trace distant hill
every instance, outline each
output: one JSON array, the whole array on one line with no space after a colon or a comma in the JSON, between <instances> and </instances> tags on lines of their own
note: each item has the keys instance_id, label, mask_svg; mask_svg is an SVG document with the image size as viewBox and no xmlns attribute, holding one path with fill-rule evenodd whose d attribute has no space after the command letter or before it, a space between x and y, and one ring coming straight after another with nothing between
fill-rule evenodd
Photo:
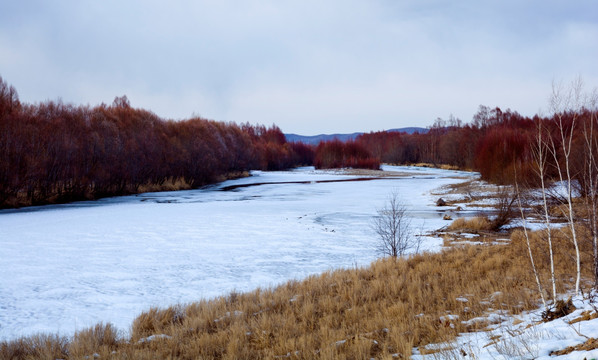
<instances>
[{"instance_id":1,"label":"distant hill","mask_svg":"<svg viewBox=\"0 0 598 360\"><path fill-rule=\"evenodd\" d=\"M427 128L417 127L403 127L405 128L400 128L390 129L386 131L389 132L404 132L410 134L417 133L424 134L428 132L428 130Z\"/></svg>"},{"instance_id":2,"label":"distant hill","mask_svg":"<svg viewBox=\"0 0 598 360\"><path fill-rule=\"evenodd\" d=\"M355 132L357 133L345 134L323 134L311 136L306 136L295 134L285 134L286 140L289 142L297 142L299 141L307 144L311 144L316 145L322 141L328 141L336 139L343 141L352 140L364 132ZM410 134L417 133L426 133L429 129L418 127L407 127L403 128L399 128L386 130L388 132L405 132Z\"/></svg>"}]
</instances>

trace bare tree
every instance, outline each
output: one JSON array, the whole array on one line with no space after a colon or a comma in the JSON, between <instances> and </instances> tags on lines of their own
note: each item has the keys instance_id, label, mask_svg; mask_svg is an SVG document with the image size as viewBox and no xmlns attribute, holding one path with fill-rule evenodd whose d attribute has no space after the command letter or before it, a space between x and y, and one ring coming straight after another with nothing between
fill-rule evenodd
<instances>
[{"instance_id":1,"label":"bare tree","mask_svg":"<svg viewBox=\"0 0 598 360\"><path fill-rule=\"evenodd\" d=\"M513 209L514 204L517 199L518 193L511 190L510 186L499 185L497 189L496 198L495 211L496 209L496 216L492 222L492 230L496 231L500 230L503 226L507 225L515 216L515 212Z\"/></svg>"},{"instance_id":2,"label":"bare tree","mask_svg":"<svg viewBox=\"0 0 598 360\"><path fill-rule=\"evenodd\" d=\"M549 207L547 199L546 173L547 159L547 149L546 130L545 130L541 119L539 119L537 123L537 130L535 142L533 145L532 150L535 166L534 170L539 178L541 185L542 203L544 224L546 232L549 252L552 292L552 297L553 301L556 301L556 283L552 237L552 229L549 212Z\"/></svg>"},{"instance_id":3,"label":"bare tree","mask_svg":"<svg viewBox=\"0 0 598 360\"><path fill-rule=\"evenodd\" d=\"M523 230L529 255L530 261L535 278L539 293L544 306L545 308L547 305L543 292L543 288L540 281L538 271L534 259L531 247L529 234L527 227L527 219L524 212L524 207L521 198L521 194L518 183L516 180L515 185L516 197L522 221L523 221Z\"/></svg>"},{"instance_id":4,"label":"bare tree","mask_svg":"<svg viewBox=\"0 0 598 360\"><path fill-rule=\"evenodd\" d=\"M588 97L585 104L590 112L589 119L585 119L583 123L583 136L585 141L586 163L583 176L585 178L583 182L585 187L583 190L585 197L588 215L589 227L592 238L594 270L594 288L598 290L598 165L596 157L594 153L596 150L595 131L596 115L598 111L598 89L595 88Z\"/></svg>"},{"instance_id":5,"label":"bare tree","mask_svg":"<svg viewBox=\"0 0 598 360\"><path fill-rule=\"evenodd\" d=\"M554 115L556 123L560 144L559 148L552 140L550 144L550 149L556 163L560 182L566 186L566 202L567 208L562 213L567 219L571 233L571 239L574 245L576 254L576 274L575 293L580 294L581 266L581 258L575 223L573 204L573 196L571 166L570 165L572 145L577 118L579 114L581 95L581 91L584 85L580 77L572 82L570 87L565 90L561 84L553 84L550 100L550 108ZM573 115L570 123L566 124L566 116L569 114ZM559 150L563 160L563 170L559 164Z\"/></svg>"},{"instance_id":6,"label":"bare tree","mask_svg":"<svg viewBox=\"0 0 598 360\"><path fill-rule=\"evenodd\" d=\"M385 256L389 256L396 257L404 255L407 251L413 249L418 253L421 239L414 236L411 227L411 221L407 214L407 210L397 191L393 191L389 196L384 207L377 210L377 216L373 219L372 227L380 239L376 247L379 253Z\"/></svg>"}]
</instances>

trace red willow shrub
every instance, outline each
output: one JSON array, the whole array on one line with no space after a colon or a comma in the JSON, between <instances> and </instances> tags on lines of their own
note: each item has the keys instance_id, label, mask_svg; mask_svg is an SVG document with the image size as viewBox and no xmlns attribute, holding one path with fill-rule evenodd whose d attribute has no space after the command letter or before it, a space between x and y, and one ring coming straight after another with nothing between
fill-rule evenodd
<instances>
[{"instance_id":1,"label":"red willow shrub","mask_svg":"<svg viewBox=\"0 0 598 360\"><path fill-rule=\"evenodd\" d=\"M476 168L482 175L483 179L496 183L503 184L512 183L516 180L529 178L533 177L532 168L526 164L531 164L532 161L530 148L532 135L519 129L515 129L507 127L497 127L490 130L478 141L475 160Z\"/></svg>"},{"instance_id":2,"label":"red willow shrub","mask_svg":"<svg viewBox=\"0 0 598 360\"><path fill-rule=\"evenodd\" d=\"M425 134L412 134L393 132L374 132L361 135L355 140L383 163L403 164L426 163L437 165L445 164L481 172L482 179L497 183L506 184L512 183L516 180L533 186L539 182L537 175L537 165L534 160L532 150L537 134L539 123L545 129L546 143L553 143L558 150L561 145L555 117L542 118L538 116L531 118L522 116L516 112L481 106L479 112L475 114L473 123L464 125L457 121L446 123L438 120ZM577 121L573 131L573 154L581 154L571 158L571 172L580 188L584 187L583 173L587 171L586 157L581 155L587 150L584 135L584 124L587 129L592 118L596 119L597 113L583 108L579 113L563 114L562 118L565 133L570 133L574 117ZM563 159L557 150L557 160L550 154L545 154L547 161L545 171L546 177L554 179L558 174L558 168L563 166ZM334 151L328 150L329 163L341 155L332 156L342 152L338 144ZM598 144L598 131L594 130L594 144Z\"/></svg>"},{"instance_id":3,"label":"red willow shrub","mask_svg":"<svg viewBox=\"0 0 598 360\"><path fill-rule=\"evenodd\" d=\"M291 142L290 146L294 155L293 163L302 166L306 166L313 165L315 156L315 147L301 142Z\"/></svg>"},{"instance_id":4,"label":"red willow shrub","mask_svg":"<svg viewBox=\"0 0 598 360\"><path fill-rule=\"evenodd\" d=\"M102 104L95 107L77 106L50 101L33 105L21 104L15 90L0 78L0 208L61 202L135 193L146 186L157 189L167 183L183 182L187 186L196 187L217 181L227 176L252 169L276 170L310 163L313 158L310 149L300 144L287 144L283 132L277 127L239 125L196 118L180 121L167 121L146 110L133 108L126 97L117 97L111 105Z\"/></svg>"},{"instance_id":5,"label":"red willow shrub","mask_svg":"<svg viewBox=\"0 0 598 360\"><path fill-rule=\"evenodd\" d=\"M406 133L396 132L379 131L358 135L356 142L370 152L373 157L379 159L381 163L398 164L408 164L418 162L420 158L419 151L420 137L416 134L411 135Z\"/></svg>"},{"instance_id":6,"label":"red willow shrub","mask_svg":"<svg viewBox=\"0 0 598 360\"><path fill-rule=\"evenodd\" d=\"M320 142L315 151L314 166L317 168L341 168L345 167L356 168L379 169L380 162L379 158L375 158L364 146L354 141L343 142L337 139L330 141Z\"/></svg>"}]
</instances>

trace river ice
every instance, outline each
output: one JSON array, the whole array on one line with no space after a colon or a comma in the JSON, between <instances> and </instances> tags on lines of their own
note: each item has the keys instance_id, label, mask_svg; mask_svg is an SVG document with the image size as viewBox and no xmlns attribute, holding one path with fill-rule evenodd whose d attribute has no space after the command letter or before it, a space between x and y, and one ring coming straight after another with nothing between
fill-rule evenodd
<instances>
[{"instance_id":1,"label":"river ice","mask_svg":"<svg viewBox=\"0 0 598 360\"><path fill-rule=\"evenodd\" d=\"M407 177L366 181L316 183L321 180L349 179L357 177L335 172L317 171L307 168L284 172L254 172L252 177L229 181L199 190L153 193L52 206L0 211L0 339L5 340L40 332L49 332L67 335L100 322L109 322L127 332L135 316L152 306L165 306L223 295L233 290L242 291L268 286L337 268L367 265L378 257L374 249L376 238L370 226L372 218L393 189L398 191L413 217L412 226L416 234L446 226L430 191L441 186L477 176L471 173L418 168L384 166L385 170L411 172ZM230 191L220 191L223 187L232 185L289 181L308 181L302 184L277 184L243 187ZM424 248L430 250L439 249L442 240L426 237Z\"/></svg>"}]
</instances>

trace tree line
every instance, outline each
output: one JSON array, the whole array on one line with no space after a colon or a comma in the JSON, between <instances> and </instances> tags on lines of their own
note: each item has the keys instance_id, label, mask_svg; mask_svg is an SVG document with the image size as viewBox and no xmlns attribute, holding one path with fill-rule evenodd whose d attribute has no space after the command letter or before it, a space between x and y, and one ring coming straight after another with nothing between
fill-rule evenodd
<instances>
[{"instance_id":1,"label":"tree line","mask_svg":"<svg viewBox=\"0 0 598 360\"><path fill-rule=\"evenodd\" d=\"M116 98L111 105L77 106L57 101L48 101L37 104L20 103L16 89L0 79L0 208L53 203L135 193L149 189L159 190L168 189L193 188L238 175L251 169L278 170L312 162L313 149L302 144L287 143L281 130L275 126L226 123L208 120L197 117L181 121L164 120L148 110L132 108L126 96Z\"/></svg>"},{"instance_id":2,"label":"tree line","mask_svg":"<svg viewBox=\"0 0 598 360\"><path fill-rule=\"evenodd\" d=\"M164 120L148 110L132 108L126 96L116 98L111 105L78 106L57 101L48 101L37 104L20 103L16 90L0 78L0 208L69 201L135 193L150 190L193 188L241 174L250 169L277 170L303 165L313 165L317 168L355 167L377 169L381 163L402 164L426 163L436 165L444 164L481 172L482 179L501 184L512 184L516 179L538 185L537 168L534 164L534 142L540 125L544 130L543 137L549 138L555 149L561 149L563 142L569 139L573 155L586 151L588 139L581 130L589 125L596 116L596 109L588 106L568 107L549 116L524 117L515 111L481 106L468 124L450 115L449 120L437 119L427 132L411 134L381 131L362 134L355 140L344 142L336 140L323 142L316 146L287 142L283 133L277 126L226 123L208 120L197 117L180 121ZM584 191L588 160L582 156L570 156L568 163L574 184ZM556 178L565 161L563 151L555 151L555 156L545 156L545 178ZM572 135L565 140L561 133Z\"/></svg>"},{"instance_id":3,"label":"tree line","mask_svg":"<svg viewBox=\"0 0 598 360\"><path fill-rule=\"evenodd\" d=\"M581 155L587 153L587 135L582 129L590 127L598 113L595 107L582 107L566 109L550 116L525 117L514 111L509 110L503 111L499 108L490 108L481 104L471 123L466 124L454 119L447 121L438 118L425 134L411 134L381 131L360 135L355 142L362 146L368 154L382 163L401 164L411 164L424 163L436 165L449 165L462 169L478 171L484 180L499 184L514 184L515 181L538 184L534 154L534 147L539 126L544 130L543 136L554 148L554 156L545 156L545 177L554 179L565 165L565 154L560 150L564 142L570 142L572 156L569 160L570 171L576 184L583 190L584 176L587 171L587 159ZM590 135L595 138L595 130ZM564 139L562 134L568 135Z\"/></svg>"}]
</instances>

